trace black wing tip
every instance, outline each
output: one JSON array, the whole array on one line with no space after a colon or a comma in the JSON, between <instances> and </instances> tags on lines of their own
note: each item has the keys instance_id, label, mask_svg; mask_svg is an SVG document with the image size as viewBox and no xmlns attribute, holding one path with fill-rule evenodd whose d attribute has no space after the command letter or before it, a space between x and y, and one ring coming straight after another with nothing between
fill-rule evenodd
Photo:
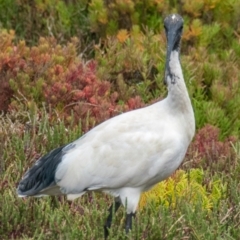
<instances>
[{"instance_id":1,"label":"black wing tip","mask_svg":"<svg viewBox=\"0 0 240 240\"><path fill-rule=\"evenodd\" d=\"M19 197L35 196L41 194L40 192L51 185L55 184L55 172L60 162L61 164L62 158L66 153L67 152L62 150L66 145L60 147L53 150L42 157L25 173L23 178L20 182L17 188L17 193Z\"/></svg>"},{"instance_id":2,"label":"black wing tip","mask_svg":"<svg viewBox=\"0 0 240 240\"><path fill-rule=\"evenodd\" d=\"M24 177L20 182L17 188L17 193L19 197L22 197L33 196L38 193L38 189L36 188L36 184L31 184L31 179L26 178Z\"/></svg>"},{"instance_id":3,"label":"black wing tip","mask_svg":"<svg viewBox=\"0 0 240 240\"><path fill-rule=\"evenodd\" d=\"M24 192L19 189L19 187L18 187L16 192L17 192L18 197L23 197L34 196L32 192L31 194L29 191Z\"/></svg>"}]
</instances>

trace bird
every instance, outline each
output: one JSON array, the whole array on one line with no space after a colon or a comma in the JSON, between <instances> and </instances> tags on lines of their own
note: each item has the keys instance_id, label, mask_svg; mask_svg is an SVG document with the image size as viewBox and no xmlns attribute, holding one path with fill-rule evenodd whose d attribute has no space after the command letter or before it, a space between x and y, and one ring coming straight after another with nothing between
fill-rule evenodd
<instances>
[{"instance_id":1,"label":"bird","mask_svg":"<svg viewBox=\"0 0 240 240\"><path fill-rule=\"evenodd\" d=\"M179 167L195 134L195 119L192 105L184 79L180 61L180 46L184 20L179 14L175 13L167 16L164 20L164 26L167 42L166 59L164 77L164 81L167 86L167 96L163 99L145 107L120 114L101 123L74 141L51 151L39 159L24 175L17 188L17 193L19 197L33 196L38 197L53 195L67 195L67 200L73 200L90 191L99 191L112 195L114 200L108 211L108 215L104 227L104 239L108 238L113 216L122 204L126 211L125 230L126 234L132 230L132 223L136 214L141 194L167 178Z\"/></svg>"}]
</instances>

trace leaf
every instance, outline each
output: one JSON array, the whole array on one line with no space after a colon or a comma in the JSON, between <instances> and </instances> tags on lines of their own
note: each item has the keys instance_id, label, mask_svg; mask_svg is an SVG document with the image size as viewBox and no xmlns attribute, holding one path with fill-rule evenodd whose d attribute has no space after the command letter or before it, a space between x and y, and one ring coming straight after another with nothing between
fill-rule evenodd
<instances>
[{"instance_id":1,"label":"leaf","mask_svg":"<svg viewBox=\"0 0 240 240\"><path fill-rule=\"evenodd\" d=\"M127 30L126 29L122 29L118 31L117 38L120 43L122 43L126 41L129 37L129 34Z\"/></svg>"}]
</instances>

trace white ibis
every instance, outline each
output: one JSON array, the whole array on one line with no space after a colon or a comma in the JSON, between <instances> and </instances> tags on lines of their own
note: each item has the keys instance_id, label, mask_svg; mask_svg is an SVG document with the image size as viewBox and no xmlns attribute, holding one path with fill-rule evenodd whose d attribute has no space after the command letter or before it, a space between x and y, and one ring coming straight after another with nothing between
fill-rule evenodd
<instances>
[{"instance_id":1,"label":"white ibis","mask_svg":"<svg viewBox=\"0 0 240 240\"><path fill-rule=\"evenodd\" d=\"M88 191L102 191L115 197L115 213L121 204L125 207L127 214L125 228L127 234L132 227L132 218L136 212L141 193L148 190L156 184L170 176L179 166L183 160L189 145L194 135L195 129L195 122L193 110L183 76L179 58L180 50L180 43L183 27L183 18L177 14L171 14L165 18L164 23L167 40L167 53L166 57L165 82L168 88L168 94L166 98L152 105L136 110L131 111L112 118L100 124L72 143L55 149L41 158L28 170L19 184L17 191L19 197L53 195L67 195L68 199L72 200L79 197ZM107 238L112 219L114 202L109 210L109 214L104 227L105 238Z\"/></svg>"}]
</instances>

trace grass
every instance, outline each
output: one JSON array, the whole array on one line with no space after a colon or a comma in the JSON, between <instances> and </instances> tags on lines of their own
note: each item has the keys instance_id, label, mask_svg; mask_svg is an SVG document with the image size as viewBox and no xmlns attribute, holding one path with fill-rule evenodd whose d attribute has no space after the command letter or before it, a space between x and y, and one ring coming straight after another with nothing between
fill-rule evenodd
<instances>
[{"instance_id":1,"label":"grass","mask_svg":"<svg viewBox=\"0 0 240 240\"><path fill-rule=\"evenodd\" d=\"M69 202L63 197L30 198L24 199L16 197L16 186L25 170L38 158L44 153L58 146L73 140L82 134L81 127L70 127L66 129L63 122L59 119L54 125L50 125L47 114L43 112L36 113L33 109L33 112L14 112L1 119L0 128L1 177L0 182L0 239L103 239L103 225L107 215L107 209L112 202L112 198L103 194L95 193L90 193L73 202ZM193 201L189 201L189 196L179 196L175 202L167 205L162 202L150 201L138 211L131 234L126 236L124 232L125 213L122 207L114 219L109 239L215 239L237 239L240 235L240 150L240 144L234 146L236 153L236 163L233 170L232 166L225 166L231 170L224 174L222 172L204 171L204 177L201 181L204 187L208 187L208 179L219 179L226 188L226 193L208 209L203 207L201 195Z\"/></svg>"}]
</instances>

